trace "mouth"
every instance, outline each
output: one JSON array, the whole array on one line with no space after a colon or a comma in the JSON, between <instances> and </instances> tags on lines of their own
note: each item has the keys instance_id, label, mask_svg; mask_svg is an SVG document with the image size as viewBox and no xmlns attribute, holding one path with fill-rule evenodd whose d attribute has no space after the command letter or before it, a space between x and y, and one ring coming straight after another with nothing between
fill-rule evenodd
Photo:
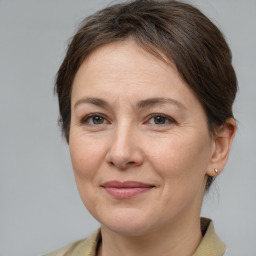
<instances>
[{"instance_id":1,"label":"mouth","mask_svg":"<svg viewBox=\"0 0 256 256\"><path fill-rule=\"evenodd\" d=\"M108 194L117 199L127 199L132 198L138 195L149 191L156 186L153 185L144 183L133 181L119 182L121 181L108 181L110 182L106 182L101 186Z\"/></svg>"}]
</instances>

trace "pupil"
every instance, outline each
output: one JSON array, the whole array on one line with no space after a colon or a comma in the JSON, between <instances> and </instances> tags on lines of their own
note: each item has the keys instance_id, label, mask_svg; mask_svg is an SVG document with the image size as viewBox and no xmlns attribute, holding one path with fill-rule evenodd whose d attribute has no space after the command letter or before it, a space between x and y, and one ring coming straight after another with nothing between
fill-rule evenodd
<instances>
[{"instance_id":1,"label":"pupil","mask_svg":"<svg viewBox=\"0 0 256 256\"><path fill-rule=\"evenodd\" d=\"M155 123L158 124L165 124L165 117L159 116L155 117L154 116Z\"/></svg>"},{"instance_id":2,"label":"pupil","mask_svg":"<svg viewBox=\"0 0 256 256\"><path fill-rule=\"evenodd\" d=\"M94 124L102 124L103 122L103 118L99 116L95 116L93 119Z\"/></svg>"}]
</instances>

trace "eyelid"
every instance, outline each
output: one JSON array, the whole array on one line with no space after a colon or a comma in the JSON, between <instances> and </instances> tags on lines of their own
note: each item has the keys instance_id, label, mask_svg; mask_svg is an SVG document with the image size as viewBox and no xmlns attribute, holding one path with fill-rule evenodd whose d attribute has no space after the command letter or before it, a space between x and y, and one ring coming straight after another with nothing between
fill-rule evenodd
<instances>
[{"instance_id":1,"label":"eyelid","mask_svg":"<svg viewBox=\"0 0 256 256\"><path fill-rule=\"evenodd\" d=\"M154 113L150 114L146 119L146 123L147 122L151 119L158 116L163 117L167 119L169 123L175 123L176 125L177 121L176 120L168 115L160 113ZM166 125L167 124L163 124L162 126ZM159 124L158 126L160 126Z\"/></svg>"},{"instance_id":2,"label":"eyelid","mask_svg":"<svg viewBox=\"0 0 256 256\"><path fill-rule=\"evenodd\" d=\"M105 119L109 124L110 122L106 116L104 114L100 113L90 113L92 114L88 114L81 118L79 122L80 124L84 124L89 122L87 121L91 118L96 117L101 117Z\"/></svg>"},{"instance_id":3,"label":"eyelid","mask_svg":"<svg viewBox=\"0 0 256 256\"><path fill-rule=\"evenodd\" d=\"M161 113L153 113L149 115L146 118L145 122L142 123L145 124L151 120L152 118L160 116L161 117L165 118L168 122L168 123L160 125L154 124L157 126L162 126L170 124L177 123L177 121L173 118L168 115ZM88 121L90 118L97 117L101 117L108 123L111 123L111 120L105 115L101 113L91 113L82 117L79 122L82 125L88 123L86 124L90 125ZM103 123L104 124L100 124L96 125L99 126L107 123Z\"/></svg>"}]
</instances>

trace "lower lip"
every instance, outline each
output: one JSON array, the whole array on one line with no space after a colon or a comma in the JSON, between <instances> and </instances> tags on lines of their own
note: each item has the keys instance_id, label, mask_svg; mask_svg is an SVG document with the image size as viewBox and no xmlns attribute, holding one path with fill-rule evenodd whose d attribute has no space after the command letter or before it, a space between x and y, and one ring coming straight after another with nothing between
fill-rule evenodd
<instances>
[{"instance_id":1,"label":"lower lip","mask_svg":"<svg viewBox=\"0 0 256 256\"><path fill-rule=\"evenodd\" d=\"M120 188L108 187L104 187L105 191L109 194L115 198L120 199L128 199L136 196L143 193L150 191L153 188L151 187L147 187L139 188L141 187L133 188Z\"/></svg>"}]
</instances>

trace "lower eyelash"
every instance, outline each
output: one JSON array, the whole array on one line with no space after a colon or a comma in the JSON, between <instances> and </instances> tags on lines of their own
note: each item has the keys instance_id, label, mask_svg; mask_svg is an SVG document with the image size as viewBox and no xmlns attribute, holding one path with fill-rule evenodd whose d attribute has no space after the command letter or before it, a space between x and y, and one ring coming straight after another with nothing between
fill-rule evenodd
<instances>
[{"instance_id":1,"label":"lower eyelash","mask_svg":"<svg viewBox=\"0 0 256 256\"><path fill-rule=\"evenodd\" d=\"M157 116L165 118L168 122L172 123L176 123L176 121L172 118L168 116L163 114L159 114L155 113L156 114L151 114L148 119L149 120L152 118L159 117Z\"/></svg>"},{"instance_id":2,"label":"lower eyelash","mask_svg":"<svg viewBox=\"0 0 256 256\"><path fill-rule=\"evenodd\" d=\"M99 117L104 118L102 119L107 120L105 116L101 114L95 113L87 115L80 120L79 123L82 124L88 123L88 121L90 118Z\"/></svg>"}]
</instances>

